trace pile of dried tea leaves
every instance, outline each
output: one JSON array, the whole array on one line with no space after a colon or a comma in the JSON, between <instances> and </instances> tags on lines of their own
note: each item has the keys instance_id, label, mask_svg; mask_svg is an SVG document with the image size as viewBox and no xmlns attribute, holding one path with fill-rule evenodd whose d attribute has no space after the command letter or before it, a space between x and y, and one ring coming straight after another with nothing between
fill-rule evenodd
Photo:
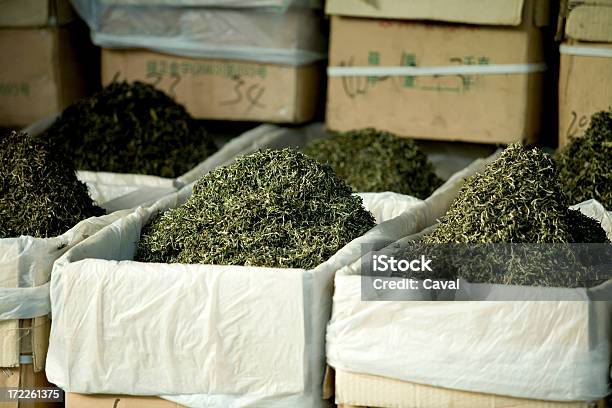
<instances>
[{"instance_id":1,"label":"pile of dried tea leaves","mask_svg":"<svg viewBox=\"0 0 612 408\"><path fill-rule=\"evenodd\" d=\"M435 175L432 165L425 154L421 152L413 140L399 137L390 133L369 128L341 133L335 133L326 138L311 142L304 148L304 152L310 156L322 162L328 163L340 177L344 179L357 192L379 192L390 191L423 199L428 197L434 190L442 184L442 180Z\"/></svg>"},{"instance_id":2,"label":"pile of dried tea leaves","mask_svg":"<svg viewBox=\"0 0 612 408\"><path fill-rule=\"evenodd\" d=\"M38 237L50 237L62 234L82 220L92 216L102 215L104 211L92 202L85 184L77 180L73 164L58 146L27 134L15 132L0 133L0 238L15 237L22 235Z\"/></svg>"},{"instance_id":3,"label":"pile of dried tea leaves","mask_svg":"<svg viewBox=\"0 0 612 408\"><path fill-rule=\"evenodd\" d=\"M571 138L569 144L554 156L559 170L562 186L572 205L591 199L596 199L608 210L612 210L612 110L595 113L591 118L590 124L583 137Z\"/></svg>"},{"instance_id":4,"label":"pile of dried tea leaves","mask_svg":"<svg viewBox=\"0 0 612 408\"><path fill-rule=\"evenodd\" d=\"M429 243L561 243L584 242L585 238L593 237L590 241L602 236L603 231L599 225L586 237L584 229L580 229L581 233L580 241L573 235L577 226L576 222L589 223L588 218L576 213L570 218L569 202L562 191L555 165L550 156L536 148L526 148L516 143L504 150L499 158L481 172L467 179L456 198L436 229L423 239Z\"/></svg>"},{"instance_id":5,"label":"pile of dried tea leaves","mask_svg":"<svg viewBox=\"0 0 612 408\"><path fill-rule=\"evenodd\" d=\"M450 244L454 243L473 244L517 243L525 244L568 243L608 243L606 235L598 222L587 217L578 211L570 210L567 198L562 192L555 165L551 157L536 148L530 149L514 143L506 149L496 161L479 173L467 179L459 194L435 230L423 238L424 244ZM472 282L479 282L542 286L577 287L589 280L589 269L579 262L569 247L536 245L526 246L519 251L510 246L497 251L488 250L478 245L466 245L461 249L454 248L456 259L465 258L476 259L480 261L461 265L452 274Z\"/></svg>"},{"instance_id":6,"label":"pile of dried tea leaves","mask_svg":"<svg viewBox=\"0 0 612 408\"><path fill-rule=\"evenodd\" d=\"M113 82L98 93L80 100L69 106L43 136L61 142L73 155L77 169L83 170L146 174L168 177L177 177L193 168L215 151L215 147L202 125L190 116L183 106L179 105L164 93L144 83Z\"/></svg>"},{"instance_id":7,"label":"pile of dried tea leaves","mask_svg":"<svg viewBox=\"0 0 612 408\"><path fill-rule=\"evenodd\" d=\"M362 235L375 225L374 217L364 209L360 198L352 195L350 187L327 166L292 149L266 150L239 157L233 164L216 169L201 178L194 186L192 195L186 203L159 215L144 228L138 247L136 259L143 262L191 263L299 268L311 269L325 261L350 241Z\"/></svg>"}]
</instances>

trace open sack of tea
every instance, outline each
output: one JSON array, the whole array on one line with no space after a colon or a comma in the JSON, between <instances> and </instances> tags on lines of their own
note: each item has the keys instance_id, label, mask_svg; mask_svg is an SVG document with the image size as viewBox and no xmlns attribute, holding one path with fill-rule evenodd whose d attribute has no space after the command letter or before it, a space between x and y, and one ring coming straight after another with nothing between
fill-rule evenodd
<instances>
[{"instance_id":1,"label":"open sack of tea","mask_svg":"<svg viewBox=\"0 0 612 408\"><path fill-rule=\"evenodd\" d=\"M313 407L330 405L321 398L325 358L325 330L331 311L333 277L336 271L360 258L363 243L379 249L415 230L422 230L445 212L464 179L493 159L479 160L453 176L425 201L389 192L357 195L326 166L294 150L263 151L239 158L231 165L213 170L193 185L164 198L150 208L139 208L66 253L56 264L51 285L53 321L47 367L48 379L69 392L159 395L187 406L274 406Z\"/></svg>"},{"instance_id":2,"label":"open sack of tea","mask_svg":"<svg viewBox=\"0 0 612 408\"><path fill-rule=\"evenodd\" d=\"M327 361L345 381L353 376L367 375L447 389L550 401L597 401L610 393L612 342L612 248L609 241L612 236L612 215L593 199L572 207L563 193L551 159L539 151L512 145L483 171L467 180L439 224L420 230L386 247L381 253L398 253L398 248L433 248L439 250L449 246L455 251L481 251L467 263L432 263L433 272L400 271L392 278L416 280L415 291L364 292L364 286L373 282L363 271L363 266L372 262L372 253L340 269L336 275L332 317L327 330ZM458 289L433 291L425 288L426 279L457 283ZM364 293L374 294L384 301L362 301ZM340 386L336 391L343 399L351 391Z\"/></svg>"},{"instance_id":3,"label":"open sack of tea","mask_svg":"<svg viewBox=\"0 0 612 408\"><path fill-rule=\"evenodd\" d=\"M108 215L89 197L86 186L77 179L72 162L53 144L19 132L0 133L0 367L15 367L20 364L21 344L24 331L20 330L20 319L34 319L32 341L32 347L35 370L40 371L44 366L49 326L47 316L50 312L49 283L53 262L76 244L127 213L118 212Z\"/></svg>"}]
</instances>

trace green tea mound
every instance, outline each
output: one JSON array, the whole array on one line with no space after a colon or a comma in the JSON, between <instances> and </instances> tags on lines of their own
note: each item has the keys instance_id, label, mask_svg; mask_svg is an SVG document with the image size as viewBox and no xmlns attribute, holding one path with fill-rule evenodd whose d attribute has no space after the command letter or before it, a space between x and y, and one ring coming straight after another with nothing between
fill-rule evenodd
<instances>
[{"instance_id":1,"label":"green tea mound","mask_svg":"<svg viewBox=\"0 0 612 408\"><path fill-rule=\"evenodd\" d=\"M73 163L55 146L48 142L23 133L12 132L8 133L0 133L0 238L16 237L22 235L38 237L49 237L61 235L82 220L94 216L102 215L104 211L95 205L89 196L86 185L77 180Z\"/></svg>"},{"instance_id":2,"label":"green tea mound","mask_svg":"<svg viewBox=\"0 0 612 408\"><path fill-rule=\"evenodd\" d=\"M480 173L468 178L452 205L435 230L423 238L424 244L493 244L498 243L531 244L608 243L608 239L599 222L569 208L569 203L561 188L555 164L550 156L535 148L529 149L514 143L504 151L499 158ZM452 247L452 253L446 253L443 247L432 250L443 253L448 261L447 275L451 277L461 277L471 282L542 286L573 287L586 286L598 281L592 268L594 264L582 262L575 247L560 245L533 245L488 247L484 245L464 245Z\"/></svg>"},{"instance_id":3,"label":"green tea mound","mask_svg":"<svg viewBox=\"0 0 612 408\"><path fill-rule=\"evenodd\" d=\"M61 144L73 155L77 169L83 170L146 174L168 177L177 177L191 169L209 156L215 151L215 147L204 128L188 114L184 107L173 101L169 96L147 84L141 83L114 82L92 96L79 100L67 108L57 120L45 133L43 137L55 140Z\"/></svg>"},{"instance_id":4,"label":"green tea mound","mask_svg":"<svg viewBox=\"0 0 612 408\"><path fill-rule=\"evenodd\" d=\"M591 118L590 124L583 137L572 138L567 146L554 156L558 167L563 189L568 197L571 204L576 204L591 199L596 199L608 210L612 210L612 110L595 113Z\"/></svg>"},{"instance_id":5,"label":"green tea mound","mask_svg":"<svg viewBox=\"0 0 612 408\"><path fill-rule=\"evenodd\" d=\"M573 242L571 231L567 222L568 202L561 189L554 163L548 155L536 148L528 149L518 144L513 144L503 151L499 158L480 173L468 178L437 229L425 238L426 243L536 243Z\"/></svg>"},{"instance_id":6,"label":"green tea mound","mask_svg":"<svg viewBox=\"0 0 612 408\"><path fill-rule=\"evenodd\" d=\"M362 235L375 225L374 217L363 208L361 198L352 195L350 187L334 173L332 169L295 150L266 150L240 157L231 165L216 169L201 178L194 186L192 195L186 203L159 215L144 228L138 247L136 259L143 262L191 263L299 268L311 269L325 261L350 241Z\"/></svg>"},{"instance_id":7,"label":"green tea mound","mask_svg":"<svg viewBox=\"0 0 612 408\"><path fill-rule=\"evenodd\" d=\"M390 133L369 128L333 134L327 138L313 141L303 149L306 154L322 162L328 163L340 177L344 179L356 192L379 192L390 191L425 199L443 182L435 174L431 163L424 153L420 151L413 140L396 136Z\"/></svg>"}]
</instances>

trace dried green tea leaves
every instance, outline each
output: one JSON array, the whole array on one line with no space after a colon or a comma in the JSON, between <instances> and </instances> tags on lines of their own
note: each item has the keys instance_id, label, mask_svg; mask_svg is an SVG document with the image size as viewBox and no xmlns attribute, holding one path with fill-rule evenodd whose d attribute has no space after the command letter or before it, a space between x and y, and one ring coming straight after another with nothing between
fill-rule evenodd
<instances>
[{"instance_id":1,"label":"dried green tea leaves","mask_svg":"<svg viewBox=\"0 0 612 408\"><path fill-rule=\"evenodd\" d=\"M558 168L563 188L572 205L591 199L596 199L608 210L612 209L612 110L595 113L591 118L590 124L583 137L572 138L567 146L556 154L555 158Z\"/></svg>"},{"instance_id":2,"label":"dried green tea leaves","mask_svg":"<svg viewBox=\"0 0 612 408\"><path fill-rule=\"evenodd\" d=\"M528 149L518 144L513 144L503 151L499 158L480 173L468 178L448 211L434 232L424 238L427 243L495 243L499 242L514 243L573 242L566 218L568 203L562 192L553 161L550 157L538 149Z\"/></svg>"},{"instance_id":3,"label":"dried green tea leaves","mask_svg":"<svg viewBox=\"0 0 612 408\"><path fill-rule=\"evenodd\" d=\"M0 238L15 237L22 235L28 235L36 237L50 237L62 234L82 220L94 216L102 215L105 211L95 206L88 194L86 185L77 180L73 163L55 146L48 142L22 133L12 132L10 133L0 133Z\"/></svg>"},{"instance_id":4,"label":"dried green tea leaves","mask_svg":"<svg viewBox=\"0 0 612 408\"><path fill-rule=\"evenodd\" d=\"M435 174L432 165L427 158L419 149L413 140L396 136L390 133L369 128L341 133L336 133L327 138L313 141L304 148L304 152L310 156L324 163L329 163L333 170L351 186L356 192L379 192L390 191L423 199L428 197L443 182Z\"/></svg>"},{"instance_id":5,"label":"dried green tea leaves","mask_svg":"<svg viewBox=\"0 0 612 408\"><path fill-rule=\"evenodd\" d=\"M542 244L547 243L608 242L606 235L598 222L570 209L568 201L561 188L555 165L551 157L537 149L528 149L518 144L513 144L504 151L499 158L482 172L467 179L459 194L437 228L422 240L427 244L465 243L470 244L518 243ZM536 245L522 247L522 254L516 251L516 247L508 247L508 253L487 250L477 245L466 245L460 254L452 254L460 259L477 259L473 262L456 264L451 274L474 282L543 286L574 287L584 285L590 275L588 267L579 261L569 247Z\"/></svg>"},{"instance_id":6,"label":"dried green tea leaves","mask_svg":"<svg viewBox=\"0 0 612 408\"><path fill-rule=\"evenodd\" d=\"M483 244L428 244L416 241L404 245L400 254L401 259L418 259L422 256L432 260L433 271L418 271L396 272L392 276L417 279L435 279L452 280L462 278L472 283L479 283L555 287L588 287L597 285L609 278L609 266L612 253L612 246L605 244L591 245L562 243L530 244L526 243L520 244L495 243Z\"/></svg>"},{"instance_id":7,"label":"dried green tea leaves","mask_svg":"<svg viewBox=\"0 0 612 408\"><path fill-rule=\"evenodd\" d=\"M569 209L566 220L568 225L571 229L572 238L572 242L577 243L604 243L608 242L607 235L600 222L583 214L583 213L578 210Z\"/></svg>"},{"instance_id":8,"label":"dried green tea leaves","mask_svg":"<svg viewBox=\"0 0 612 408\"><path fill-rule=\"evenodd\" d=\"M231 165L216 169L201 178L194 187L192 195L187 202L158 216L144 228L138 247L136 260L148 262L191 263L277 267L313 268L325 261L350 241L362 235L375 225L373 216L363 208L361 199L352 195L350 187L333 172L331 168L291 149L279 150L266 150L240 157Z\"/></svg>"},{"instance_id":9,"label":"dried green tea leaves","mask_svg":"<svg viewBox=\"0 0 612 408\"><path fill-rule=\"evenodd\" d=\"M188 114L184 107L173 101L169 96L147 84L136 82L129 84L125 82L114 82L93 96L82 99L65 109L61 116L45 133L43 137L53 139L63 144L75 159L77 168L81 170L101 171L158 175L164 177L177 177L188 171L215 151L215 147L203 127Z\"/></svg>"}]
</instances>

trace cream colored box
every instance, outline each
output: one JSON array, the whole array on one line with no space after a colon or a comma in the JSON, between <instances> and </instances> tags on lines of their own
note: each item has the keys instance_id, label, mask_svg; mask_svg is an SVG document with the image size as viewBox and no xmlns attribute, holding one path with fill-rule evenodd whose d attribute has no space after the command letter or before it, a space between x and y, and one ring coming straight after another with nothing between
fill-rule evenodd
<instances>
[{"instance_id":1,"label":"cream colored box","mask_svg":"<svg viewBox=\"0 0 612 408\"><path fill-rule=\"evenodd\" d=\"M80 49L75 43L72 30L65 28L51 27L47 28L9 29L9 28L0 29L0 49L3 59L3 67L0 71L0 125L6 127L23 126L61 111L72 102L85 95L85 82L82 61L78 55Z\"/></svg>"},{"instance_id":2,"label":"cream colored box","mask_svg":"<svg viewBox=\"0 0 612 408\"><path fill-rule=\"evenodd\" d=\"M612 43L594 43L578 42L569 40L563 43L561 47L559 82L559 146L566 145L570 137L582 136L589 124L591 115L599 111L612 109Z\"/></svg>"},{"instance_id":3,"label":"cream colored box","mask_svg":"<svg viewBox=\"0 0 612 408\"><path fill-rule=\"evenodd\" d=\"M280 65L246 61L180 57L142 50L117 50L103 49L102 54L102 81L105 86L115 79L150 83L167 93L184 105L191 115L198 118L271 122L280 123L301 123L312 119L316 113L319 96L321 76L320 67L316 64L301 66Z\"/></svg>"},{"instance_id":4,"label":"cream colored box","mask_svg":"<svg viewBox=\"0 0 612 408\"><path fill-rule=\"evenodd\" d=\"M65 393L65 407L68 408L182 408L183 406L173 402L156 397L131 396L127 395L82 394L73 393Z\"/></svg>"},{"instance_id":5,"label":"cream colored box","mask_svg":"<svg viewBox=\"0 0 612 408\"><path fill-rule=\"evenodd\" d=\"M330 129L341 131L365 127L373 127L414 138L438 140L452 140L485 143L509 143L521 140L536 141L541 129L544 70L544 42L541 27L547 24L547 2L534 0L494 1L489 3L473 0L459 6L457 2L437 0L433 2L384 0L377 9L369 3L349 8L344 1L328 1L327 12L332 13L330 42L326 123ZM417 76L386 73L385 69L421 69ZM435 70L441 68L449 72L438 74ZM482 72L501 69L495 73ZM470 73L461 73L468 68Z\"/></svg>"},{"instance_id":6,"label":"cream colored box","mask_svg":"<svg viewBox=\"0 0 612 408\"><path fill-rule=\"evenodd\" d=\"M362 407L425 408L443 408L447 407L460 408L593 408L605 408L605 402L594 403L578 402L554 402L515 398L479 393L459 391L368 375L339 370L335 372L335 399L340 408Z\"/></svg>"}]
</instances>

